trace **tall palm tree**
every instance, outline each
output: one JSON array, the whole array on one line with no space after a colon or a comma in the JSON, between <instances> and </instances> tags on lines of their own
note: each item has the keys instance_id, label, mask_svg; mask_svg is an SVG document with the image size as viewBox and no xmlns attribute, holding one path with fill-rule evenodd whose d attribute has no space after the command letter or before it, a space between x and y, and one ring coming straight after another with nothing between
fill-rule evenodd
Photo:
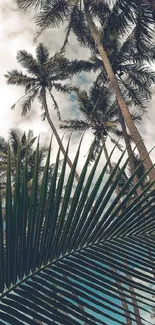
<instances>
[{"instance_id":1,"label":"tall palm tree","mask_svg":"<svg viewBox=\"0 0 155 325\"><path fill-rule=\"evenodd\" d=\"M105 157L109 162L109 168L112 173L113 167L109 158L108 152L106 146L106 140L109 135L111 141L117 145L118 149L121 149L121 147L118 143L118 138L122 137L124 136L127 149L129 156L130 156L132 152L132 148L129 147L131 138L128 134L124 124L123 133L118 127L120 123L120 120L118 116L117 103L115 102L110 89L105 86L99 86L98 83L98 78L92 87L91 87L88 95L86 91L78 91L78 109L81 111L85 118L84 120L80 119L65 120L65 124L61 124L60 128L69 130L74 131L84 131L88 129L92 129L94 134L94 138L93 143L91 146L91 159L94 159L103 145ZM137 122L141 120L141 116L138 112L132 115L133 120ZM129 160L130 169L133 174L135 166ZM136 185L138 180L135 174L134 181Z\"/></svg>"},{"instance_id":2,"label":"tall palm tree","mask_svg":"<svg viewBox=\"0 0 155 325\"><path fill-rule=\"evenodd\" d=\"M154 266L154 258L148 259L148 251L155 257L154 241L155 221L154 222L155 205L150 193L145 198L146 189L126 207L126 203L133 197L133 189L124 197L125 185L118 198L111 198L122 174L126 168L128 160L124 162L120 169L120 165L124 156L124 151L110 177L105 181L106 164L102 169L94 186L91 185L101 156L101 151L92 168L86 181L85 180L89 163L89 156L82 169L79 182L74 192L72 203L68 206L70 195L73 189L74 175L79 155L79 148L74 160L73 167L68 176L65 195L62 203L61 198L67 162L67 151L63 164L61 172L57 179L59 152L56 161L56 167L50 182L50 191L48 191L48 171L50 159L50 149L45 167L39 194L39 208L36 209L38 175L39 147L36 151L35 169L29 207L27 211L27 162L24 167L24 176L21 184L19 174L20 154L18 154L15 184L15 192L11 190L10 154L8 154L8 161L5 210L6 218L6 229L4 233L2 222L3 212L0 207L0 314L1 324L34 324L38 321L47 324L80 324L85 322L90 325L98 324L107 325L111 323L125 325L124 312L119 299L119 293L122 288L131 310L129 319L135 323L135 316L132 308L134 304L130 299L130 285L136 289L136 300L142 313L147 315L141 318L144 325L149 324L148 318L152 308L154 291L152 287L154 283L151 270ZM117 206L119 198L123 199L121 205ZM128 179L128 183L132 183L133 175ZM82 305L85 309L80 309L78 305ZM112 268L117 269L117 273L113 272ZM116 180L111 183L113 176ZM80 191L84 185L84 192ZM69 207L69 213L65 214ZM123 264L127 261L127 267Z\"/></svg>"},{"instance_id":3,"label":"tall palm tree","mask_svg":"<svg viewBox=\"0 0 155 325\"><path fill-rule=\"evenodd\" d=\"M146 113L148 102L151 96L150 86L155 83L155 75L154 71L146 67L146 61L149 57L149 60L154 60L155 56L155 48L153 44L150 48L148 53L148 57L146 60L146 54L141 55L137 50L136 39L137 35L137 26L127 36L123 41L124 42L120 41L120 35L115 33L115 30L109 39L104 34L103 37L102 42L104 45L108 54L112 67L115 72L118 81L123 95L126 100L126 103L130 103L140 110L141 114ZM93 55L86 61L82 60L73 60L72 62L68 62L67 66L67 70L74 74L78 73L82 71L88 72L92 71L96 71L98 74L96 81L100 86L109 85L109 79L103 66L103 62L98 55L99 54L92 45L91 40L85 42L85 46L92 48ZM125 121L121 111L117 103L118 118L121 125L128 153L131 158L129 162L131 171L133 172L135 168L134 163L134 158L132 153L132 149L129 138L127 133ZM135 184L137 181L136 176L135 178Z\"/></svg>"},{"instance_id":4,"label":"tall palm tree","mask_svg":"<svg viewBox=\"0 0 155 325\"><path fill-rule=\"evenodd\" d=\"M58 26L63 23L67 23L65 45L68 41L68 38L71 32L74 32L81 44L85 44L89 40L98 52L102 60L105 69L122 113L130 133L138 149L141 159L146 158L144 162L146 169L150 169L150 179L155 179L155 168L150 168L153 166L152 162L142 138L136 126L133 121L130 113L121 91L117 77L113 69L107 52L102 41L102 36L109 38L115 28L115 33L121 32L122 36L132 25L136 25L137 47L141 53L141 55L144 49L146 57L152 39L151 34L153 30L153 22L152 10L148 1L141 1L131 0L133 1L122 0L124 1L116 0L111 8L107 2L102 1L82 0L62 0L40 1L36 0L32 1L28 0L16 0L21 9L27 9L32 6L36 7L40 7L40 14L37 19L37 23L40 27L42 32L46 28ZM101 30L97 29L100 24ZM96 24L96 19L99 24Z\"/></svg>"},{"instance_id":5,"label":"tall palm tree","mask_svg":"<svg viewBox=\"0 0 155 325\"><path fill-rule=\"evenodd\" d=\"M94 160L99 152L108 135L113 143L117 144L116 137L122 136L122 132L118 130L118 123L119 123L117 115L117 111L114 103L112 103L112 95L110 89L107 87L102 87L98 86L98 84L94 82L93 86L90 88L89 92L79 90L77 93L78 106L78 110L81 112L85 119L77 119L63 120L64 124L60 124L60 128L69 130L74 131L85 131L92 128L94 135L94 139L91 145L91 154L90 159Z\"/></svg>"},{"instance_id":6,"label":"tall palm tree","mask_svg":"<svg viewBox=\"0 0 155 325\"><path fill-rule=\"evenodd\" d=\"M25 50L19 51L17 54L17 60L20 64L27 72L27 74L24 73L15 69L5 74L6 79L8 84L20 86L25 86L25 95L19 99L22 107L22 114L26 115L27 111L30 110L33 101L37 98L41 105L41 110L43 110L42 117L43 121L46 117L49 124L55 136L59 146L64 156L65 154L65 150L61 140L55 127L50 116L47 103L47 95L48 93L53 102L53 106L57 113L60 120L60 113L58 105L54 96L52 92L54 88L59 92L66 93L70 93L76 89L68 84L61 84L60 81L64 81L68 76L68 73L64 71L64 67L65 61L62 56L56 54L52 57L49 56L49 52L47 47L41 43L36 47L36 58L35 58ZM68 164L72 169L72 163L69 157L67 158ZM77 171L75 175L77 182L79 178L77 173ZM16 104L11 107L16 108L15 107Z\"/></svg>"}]
</instances>

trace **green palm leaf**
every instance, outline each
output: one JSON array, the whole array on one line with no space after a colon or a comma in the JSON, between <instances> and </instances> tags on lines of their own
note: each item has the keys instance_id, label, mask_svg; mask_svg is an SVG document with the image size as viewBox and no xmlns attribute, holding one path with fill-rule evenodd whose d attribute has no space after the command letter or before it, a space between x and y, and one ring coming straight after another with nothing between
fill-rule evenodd
<instances>
[{"instance_id":1,"label":"green palm leaf","mask_svg":"<svg viewBox=\"0 0 155 325\"><path fill-rule=\"evenodd\" d=\"M146 176L147 172L142 176L137 184L124 196L125 190L132 182L136 170L127 181L117 198L113 194L116 187L127 166L129 158L123 163L125 151L121 156L108 179L106 173L108 161L103 167L95 183L94 178L101 154L101 150L86 180L90 157L88 157L82 169L79 182L75 190L73 182L80 151L80 145L75 157L72 169L67 177L66 173L68 146L60 175L58 174L59 158L60 152L58 152L55 169L49 186L49 178L50 146L42 180L42 184L38 188L39 144L37 145L33 180L30 203L28 198L27 177L28 168L27 157L25 161L24 175L20 181L20 147L18 147L15 187L13 192L11 188L10 156L8 152L8 166L5 209L0 206L0 289L1 293L0 312L1 324L36 324L36 320L46 324L100 324L126 324L124 310L119 301L119 293L123 290L123 299L130 307L130 320L135 322L135 315L131 308L137 303L141 312L145 312L148 316L153 303L153 273L155 253L153 231L155 231L155 223L154 219L155 207L153 195L152 184L148 185L138 197L134 196L136 189ZM65 179L67 179L65 196L61 199ZM6 213L6 229L3 230L3 213ZM135 298L130 300L131 288L135 290ZM141 324L149 324L148 320L141 317ZM70 204L70 194L73 198ZM28 156L28 147L26 153Z\"/></svg>"}]
</instances>

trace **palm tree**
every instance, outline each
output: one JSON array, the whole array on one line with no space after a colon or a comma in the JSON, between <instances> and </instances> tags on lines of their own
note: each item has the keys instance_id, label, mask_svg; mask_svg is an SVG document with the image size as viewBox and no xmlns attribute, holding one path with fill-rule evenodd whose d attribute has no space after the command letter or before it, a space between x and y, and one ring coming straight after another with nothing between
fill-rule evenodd
<instances>
[{"instance_id":1,"label":"palm tree","mask_svg":"<svg viewBox=\"0 0 155 325\"><path fill-rule=\"evenodd\" d=\"M50 116L47 103L47 94L49 94L52 99L54 108L57 112L59 118L60 120L60 113L58 105L52 92L54 88L55 89L60 92L65 93L70 93L77 88L71 86L67 84L61 84L60 81L64 81L69 75L64 70L65 61L62 56L56 54L52 57L49 57L49 52L46 46L41 43L36 47L36 58L35 58L25 50L19 51L17 54L17 60L20 64L27 72L27 74L22 74L24 73L15 69L5 74L6 79L8 84L20 86L25 86L25 95L19 99L22 107L22 115L26 115L27 111L30 110L33 101L37 98L41 104L41 110L43 110L42 117L43 120L47 119L50 126L55 136L59 146L64 156L65 155L65 151L64 147ZM68 164L72 169L72 163L69 157L67 158ZM79 177L76 171L75 177L78 182ZM15 107L16 104L11 107L16 108Z\"/></svg>"},{"instance_id":2,"label":"palm tree","mask_svg":"<svg viewBox=\"0 0 155 325\"><path fill-rule=\"evenodd\" d=\"M98 154L102 146L105 142L108 134L112 142L116 144L115 136L119 137L122 136L122 132L118 130L118 121L116 108L114 103L112 103L112 95L110 90L106 87L102 87L98 86L98 84L94 82L93 86L90 89L88 94L86 91L78 91L77 94L78 105L78 109L84 116L85 119L79 119L63 120L64 124L60 124L60 128L65 129L72 131L85 131L92 128L94 135L94 140L91 146L91 152L90 159L94 160Z\"/></svg>"},{"instance_id":3,"label":"palm tree","mask_svg":"<svg viewBox=\"0 0 155 325\"><path fill-rule=\"evenodd\" d=\"M61 198L67 162L67 150L60 175L57 176L60 150L56 160L56 167L50 182L50 191L48 191L48 173L50 158L50 148L44 171L39 194L39 208L36 209L39 155L39 146L36 151L35 168L29 208L27 211L27 173L28 169L27 158L24 168L24 176L21 183L19 174L20 154L18 155L15 182L15 192L11 188L11 175L10 150L8 154L8 160L5 211L0 208L0 313L1 324L34 324L38 321L47 324L80 324L85 322L90 325L98 324L105 325L112 323L125 325L124 311L119 300L119 293L122 288L131 310L129 319L134 322L135 316L132 309L134 302L130 300L130 285L136 290L136 300L142 313L146 313L146 317L141 317L144 325L149 324L148 317L151 311L154 280L152 278L153 259L149 259L147 249L153 257L155 255L154 238L155 224L154 220L155 206L150 193L145 198L146 189L126 207L126 203L133 197L133 193L136 189L131 189L124 198L125 185L117 198L111 198L122 174L126 168L128 160L120 166L125 153L123 152L111 176L105 181L106 164L101 171L95 184L91 186L101 155L100 151L86 181L85 179L89 163L89 156L82 169L79 181L73 195L72 204L68 206L70 195L73 188L74 176L79 155L79 148L73 163L73 167L68 176L65 195L61 203ZM3 233L3 213L6 213L6 229ZM116 204L121 197L122 201L120 207ZM128 183L132 183L133 175L128 179ZM117 273L112 271L112 267L117 269ZM82 305L85 309L80 309L78 305ZM112 184L111 178L116 178ZM85 191L80 192L83 186ZM65 214L69 207L69 213ZM127 267L123 264L127 261Z\"/></svg>"},{"instance_id":4,"label":"palm tree","mask_svg":"<svg viewBox=\"0 0 155 325\"><path fill-rule=\"evenodd\" d=\"M149 175L151 180L155 179L155 168L151 168L153 165L148 153L147 149L137 128L133 121L130 113L121 91L118 81L110 61L102 40L102 36L109 38L115 28L115 33L121 33L122 37L129 27L131 29L131 22L134 28L136 24L136 44L140 54L142 55L145 49L145 56L149 58L149 48L152 40L153 22L152 10L148 2L138 1L116 0L111 8L108 3L103 1L79 0L58 0L44 1L44 2L36 0L32 1L28 0L17 0L20 9L26 9L33 6L36 8L40 6L40 13L37 19L37 23L43 32L46 28L58 26L63 23L67 23L66 34L64 45L67 43L71 31L76 35L81 44L92 43L98 52L101 58L108 77L116 97L119 106L130 133L138 149L141 159L146 158L144 162L146 169L150 169ZM100 31L95 23L96 19L97 19L100 26Z\"/></svg>"},{"instance_id":5,"label":"palm tree","mask_svg":"<svg viewBox=\"0 0 155 325\"><path fill-rule=\"evenodd\" d=\"M9 141L5 140L3 137L0 137L0 175L1 191L1 195L5 193L7 173L8 148L10 147L11 170L12 174L12 181L14 184L14 180L16 173L16 168L19 146L20 148L20 167L23 172L26 157L26 153L27 147L28 145L28 151L27 155L28 163L28 169L27 180L29 185L31 184L33 176L35 160L36 150L34 150L33 146L37 138L38 137L34 137L33 132L31 129L26 136L26 132L22 132L18 129L12 128L9 133ZM38 172L41 178L44 169L43 164L47 155L47 147L44 146L40 148L39 153L39 163ZM51 176L54 170L54 164L50 165L51 174Z\"/></svg>"},{"instance_id":6,"label":"palm tree","mask_svg":"<svg viewBox=\"0 0 155 325\"><path fill-rule=\"evenodd\" d=\"M129 107L134 104L135 108L140 110L141 114L146 113L148 101L151 96L150 86L154 83L155 79L155 75L154 71L148 68L146 70L146 58L145 51L143 55L141 55L137 52L136 37L137 32L135 27L128 35L126 39L122 42L120 42L120 35L115 33L115 30L109 39L104 34L102 42L108 54L112 67L115 72L118 81L121 88L122 93ZM99 53L92 46L90 39L85 45L90 48L92 48L92 55L87 61L81 60L75 60L68 62L67 66L67 70L71 72L72 74L76 74L82 71L88 72L92 71L96 71L98 74L96 81L97 84L101 86L109 85L109 79L103 66L103 62L98 55ZM134 158L132 153L132 149L127 131L125 122L121 111L116 100L118 116L119 121L121 125L128 154L131 157L129 163L131 171L132 173L135 169L134 162ZM153 60L155 56L155 47L153 46L149 48L148 56L149 60ZM135 177L135 184L137 181L137 177Z\"/></svg>"},{"instance_id":7,"label":"palm tree","mask_svg":"<svg viewBox=\"0 0 155 325\"><path fill-rule=\"evenodd\" d=\"M128 154L130 158L129 164L132 174L137 166L136 164L134 167L134 161L131 161L132 155L132 149L130 143L131 139L126 130L125 123L121 122L121 127L123 124L123 132L118 128L120 121L118 116L117 103L114 101L111 91L108 87L102 85L102 87L98 85L98 78L92 87L91 87L88 95L86 91L77 91L79 105L78 106L79 109L85 117L85 120L79 120L75 119L64 121L66 123L60 125L60 128L67 129L73 131L85 131L88 129L92 129L94 134L94 138L93 143L91 146L91 159L94 159L103 145L105 157L109 162L109 168L112 173L113 167L109 158L108 152L106 146L106 140L108 135L111 141L117 145L118 149L121 149L117 139L124 136ZM137 122L141 120L141 116L138 112L132 115L133 120ZM136 174L133 181L136 184L138 180ZM119 188L117 188L117 192L119 192ZM139 189L136 190L140 193Z\"/></svg>"}]
</instances>

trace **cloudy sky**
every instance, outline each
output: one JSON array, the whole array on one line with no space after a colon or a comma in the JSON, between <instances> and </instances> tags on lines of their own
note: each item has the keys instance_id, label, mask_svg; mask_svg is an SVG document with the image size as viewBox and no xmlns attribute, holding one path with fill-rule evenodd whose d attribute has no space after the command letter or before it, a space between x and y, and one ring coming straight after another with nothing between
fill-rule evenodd
<instances>
[{"instance_id":1,"label":"cloudy sky","mask_svg":"<svg viewBox=\"0 0 155 325\"><path fill-rule=\"evenodd\" d=\"M1 23L0 28L0 73L0 96L1 100L0 113L1 114L0 121L0 136L8 137L9 128L16 127L26 131L32 129L36 135L41 134L41 141L47 143L51 135L51 130L46 121L42 122L40 118L41 113L37 103L34 104L30 113L28 113L26 117L21 117L21 112L20 105L17 105L16 109L12 111L10 108L24 93L23 89L18 87L6 85L4 74L11 69L18 68L20 71L20 67L17 63L16 58L17 51L24 49L33 54L35 54L36 45L33 40L37 30L31 13L18 12L15 1L11 0L4 0L0 5L0 19ZM62 46L63 31L51 30L45 33L44 35L39 38L38 42L43 41L48 47L52 56ZM68 118L75 117L75 106L73 101L60 93L57 98L63 118L67 119ZM72 37L71 47L68 52L69 57L75 57L78 53L78 57L85 58L87 57L87 53L83 52L80 55L80 49L76 46L76 41ZM88 153L88 143L90 146L92 137L90 132L85 135L85 137L82 148L82 157ZM72 137L70 155L73 156L78 144L80 138L80 134L77 134ZM49 106L50 114L57 128L59 128L57 117L49 101ZM85 87L88 87L92 78L87 74ZM75 83L83 83L82 78L76 78ZM67 143L69 133L65 135L64 142ZM53 144L54 150L57 146L56 141L54 140ZM59 130L59 134L63 136L65 132Z\"/></svg>"}]
</instances>

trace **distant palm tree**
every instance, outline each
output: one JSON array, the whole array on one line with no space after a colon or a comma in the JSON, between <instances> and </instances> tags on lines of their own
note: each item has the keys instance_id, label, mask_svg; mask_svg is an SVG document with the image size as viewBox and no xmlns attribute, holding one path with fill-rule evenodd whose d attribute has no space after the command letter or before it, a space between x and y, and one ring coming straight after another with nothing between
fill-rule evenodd
<instances>
[{"instance_id":1,"label":"distant palm tree","mask_svg":"<svg viewBox=\"0 0 155 325\"><path fill-rule=\"evenodd\" d=\"M92 128L94 136L93 147L91 144L91 152L90 159L93 160L95 159L102 146L105 142L108 134L113 143L116 143L116 136L122 136L122 132L118 130L118 125L119 123L117 115L117 111L114 103L112 103L112 98L110 90L106 87L100 87L95 82L90 89L88 94L86 91L77 91L78 108L84 117L84 119L77 119L63 120L64 123L59 125L61 129L67 129L71 131L85 131Z\"/></svg>"},{"instance_id":2,"label":"distant palm tree","mask_svg":"<svg viewBox=\"0 0 155 325\"><path fill-rule=\"evenodd\" d=\"M86 91L77 91L78 104L78 108L83 115L84 115L84 119L77 119L65 120L64 123L60 125L60 128L65 129L72 131L85 131L89 129L93 129L94 139L91 145L91 152L90 159L93 160L95 159L102 146L103 146L104 153L109 166L110 173L112 173L113 167L109 158L108 151L106 147L106 142L108 135L113 144L117 145L118 149L122 150L122 146L117 142L120 137L124 138L124 133L120 127L120 121L118 116L117 103L114 99L111 91L109 87L103 86L98 86L98 80L95 81L88 94ZM141 114L132 114L133 121L137 121L141 120ZM129 143L132 140L130 136L127 132L125 127L125 135L128 139ZM134 165L130 164L131 171L134 171Z\"/></svg>"},{"instance_id":3,"label":"distant palm tree","mask_svg":"<svg viewBox=\"0 0 155 325\"><path fill-rule=\"evenodd\" d=\"M32 129L28 133L22 132L18 129L11 129L9 133L9 141L7 141L2 137L0 137L0 175L1 193L4 197L5 193L7 173L8 150L10 146L10 155L11 163L10 163L12 175L12 182L14 185L14 179L16 175L16 169L19 147L20 149L20 167L23 172L26 159L27 154L28 167L27 176L27 181L30 187L33 177L35 161L36 151L33 146L37 138L38 137L34 137ZM44 146L39 148L39 156L38 173L40 178L43 174L45 157L47 157L48 148ZM50 170L52 174L54 169L54 165L50 165ZM28 150L27 148L28 145Z\"/></svg>"},{"instance_id":4,"label":"distant palm tree","mask_svg":"<svg viewBox=\"0 0 155 325\"><path fill-rule=\"evenodd\" d=\"M56 54L52 57L49 56L49 52L47 47L41 43L36 47L36 58L35 58L25 50L18 51L17 56L17 60L20 64L27 72L27 74L24 73L15 69L5 74L6 79L8 84L14 85L21 86L25 87L25 95L19 99L22 107L22 114L26 115L27 111L30 110L33 101L37 98L41 105L41 109L43 112L41 116L43 120L47 119L50 126L55 136L61 151L65 156L65 150L61 140L55 127L50 116L47 103L47 94L49 94L53 102L53 106L57 113L60 120L60 113L58 105L52 92L54 89L60 92L69 94L77 88L73 87L68 84L61 84L60 81L63 81L69 76L67 72L64 71L65 64L66 62L61 55ZM72 163L68 156L67 160L68 164L72 169ZM78 182L79 178L76 172L75 176ZM11 107L16 108L15 107L16 104Z\"/></svg>"}]
</instances>

